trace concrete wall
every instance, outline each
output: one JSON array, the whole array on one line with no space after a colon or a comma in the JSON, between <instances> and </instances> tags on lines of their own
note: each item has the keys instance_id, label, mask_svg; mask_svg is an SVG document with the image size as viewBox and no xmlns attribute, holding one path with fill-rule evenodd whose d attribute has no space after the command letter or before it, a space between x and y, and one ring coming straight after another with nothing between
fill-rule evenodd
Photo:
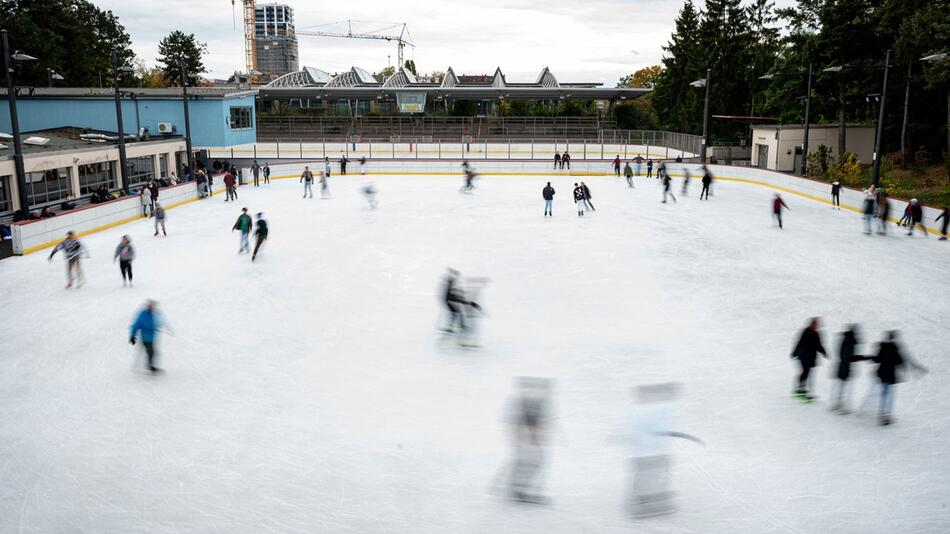
<instances>
[{"instance_id":1,"label":"concrete wall","mask_svg":"<svg viewBox=\"0 0 950 534\"><path fill-rule=\"evenodd\" d=\"M222 147L256 142L256 121L253 95L240 97L223 99L210 98L192 99L189 103L192 143L195 148L206 147ZM70 126L115 132L117 128L114 101L110 99L88 98L60 99L19 97L17 103L21 131L25 132ZM123 127L125 133L136 133L140 127L147 127L153 136L158 136L158 122L170 122L175 126L177 134L185 135L183 103L176 99L149 99L141 98L136 100L122 99ZM239 130L230 128L227 120L231 106L244 106L252 108L252 128ZM0 110L0 131L11 132L10 118L8 106Z\"/></svg>"},{"instance_id":2,"label":"concrete wall","mask_svg":"<svg viewBox=\"0 0 950 534\"><path fill-rule=\"evenodd\" d=\"M753 128L752 166L764 167L759 162L758 146L763 145L768 147L768 155L764 168L788 172L794 170L795 148L803 146L804 130L799 128ZM847 127L845 151L856 154L860 162L870 165L873 155L874 127L861 125ZM821 145L827 146L832 154L837 154L838 138L838 128L834 126L813 126L809 130L809 153L815 153Z\"/></svg>"}]
</instances>

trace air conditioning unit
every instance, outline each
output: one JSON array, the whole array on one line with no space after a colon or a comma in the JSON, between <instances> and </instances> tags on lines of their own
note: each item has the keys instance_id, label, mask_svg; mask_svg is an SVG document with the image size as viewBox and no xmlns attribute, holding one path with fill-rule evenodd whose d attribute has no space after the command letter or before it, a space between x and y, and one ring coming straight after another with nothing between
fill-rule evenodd
<instances>
[{"instance_id":1,"label":"air conditioning unit","mask_svg":"<svg viewBox=\"0 0 950 534\"><path fill-rule=\"evenodd\" d=\"M174 126L172 123L164 122L158 122L158 132L164 134L170 134L174 133Z\"/></svg>"}]
</instances>

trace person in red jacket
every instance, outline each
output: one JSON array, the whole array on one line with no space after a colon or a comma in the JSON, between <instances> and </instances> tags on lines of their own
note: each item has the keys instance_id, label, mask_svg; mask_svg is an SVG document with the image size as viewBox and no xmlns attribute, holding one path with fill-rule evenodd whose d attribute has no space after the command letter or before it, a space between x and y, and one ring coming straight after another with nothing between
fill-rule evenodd
<instances>
[{"instance_id":1,"label":"person in red jacket","mask_svg":"<svg viewBox=\"0 0 950 534\"><path fill-rule=\"evenodd\" d=\"M621 160L619 155L617 155L613 161L613 168L616 176L619 177L621 176L621 170L620 168Z\"/></svg>"},{"instance_id":2,"label":"person in red jacket","mask_svg":"<svg viewBox=\"0 0 950 534\"><path fill-rule=\"evenodd\" d=\"M226 186L226 194L227 194L225 202L232 200L237 200L237 196L235 186L235 178L231 172L227 172L224 178L224 182Z\"/></svg>"},{"instance_id":3,"label":"person in red jacket","mask_svg":"<svg viewBox=\"0 0 950 534\"><path fill-rule=\"evenodd\" d=\"M773 202L773 216L777 219L780 229L784 228L783 227L782 216L782 209L789 209L780 195L776 192Z\"/></svg>"}]
</instances>

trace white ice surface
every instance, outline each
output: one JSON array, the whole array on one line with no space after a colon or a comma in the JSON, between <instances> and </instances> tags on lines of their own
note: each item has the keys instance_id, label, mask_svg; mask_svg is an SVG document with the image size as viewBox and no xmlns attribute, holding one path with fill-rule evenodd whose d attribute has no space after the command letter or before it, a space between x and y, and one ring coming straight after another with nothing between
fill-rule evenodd
<instances>
[{"instance_id":1,"label":"white ice surface","mask_svg":"<svg viewBox=\"0 0 950 534\"><path fill-rule=\"evenodd\" d=\"M83 238L93 257L85 263L86 287L65 291L62 258L48 264L44 252L0 262L0 532L400 532L522 532L873 533L950 531L950 429L947 352L950 339L950 245L930 238L864 236L858 215L790 195L785 231L771 226L769 188L718 182L711 202L699 202L697 182L678 204L659 204L660 188L643 178L631 191L612 178L587 178L597 211L580 219L573 213L570 176L551 177L557 191L554 219L542 218L541 177L484 177L473 195L458 195L461 177L376 177L380 208L365 210L358 176L332 178L332 200L302 200L296 180L240 189L239 203L225 203L222 196L170 210L168 238L153 238L149 220L136 222ZM828 412L830 361L816 370L818 403L806 406L789 397L796 365L788 356L796 334L811 314L825 318L825 345L836 353L837 333L845 322L861 323L867 351L886 328L901 328L906 351L931 370L897 386L894 427L875 426L876 397L852 416ZM684 384L678 417L683 431L703 437L708 447L676 442L677 514L635 521L625 513L628 449L610 442L633 407L629 388L670 379ZM545 488L553 505L525 508L488 492L509 454L503 410L515 376L547 376L556 380L557 418ZM464 350L437 343L440 278L446 266L492 279L484 294L483 350ZM159 340L164 375L154 379L141 371L141 353L127 344L127 326L145 298L156 298L175 332ZM257 263L237 254L238 234L230 231L241 205L268 214L272 235ZM124 289L111 257L116 242L128 232L137 248L134 289ZM858 364L852 399L859 406L873 385L871 365Z\"/></svg>"}]
</instances>

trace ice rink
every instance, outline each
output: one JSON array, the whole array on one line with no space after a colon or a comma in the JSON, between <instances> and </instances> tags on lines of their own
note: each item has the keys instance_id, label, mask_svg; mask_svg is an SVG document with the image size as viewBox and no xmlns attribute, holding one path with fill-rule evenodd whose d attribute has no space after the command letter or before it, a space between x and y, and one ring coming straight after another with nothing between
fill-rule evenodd
<instances>
[{"instance_id":1,"label":"ice rink","mask_svg":"<svg viewBox=\"0 0 950 534\"><path fill-rule=\"evenodd\" d=\"M332 199L303 199L296 179L240 189L237 204L218 196L168 211L168 238L152 237L151 220L141 220L81 238L90 251L84 288L66 291L62 257L46 262L49 250L0 262L0 533L155 533L160 532L629 533L944 533L950 531L950 363L950 243L891 230L890 237L864 236L858 214L788 194L785 230L771 223L771 188L717 181L711 201L698 201L698 180L683 199L676 177L677 204L662 204L659 185L640 177L634 190L612 177L484 177L473 195L458 194L461 176L375 176L379 207L369 211L359 191L364 177L332 178ZM806 406L790 396L798 364L788 356L808 316L823 317L823 341L834 358L843 324L861 324L861 353L872 351L886 329L900 328L904 351L931 370L925 375L907 373L896 391L895 426L878 427L874 365L856 363L851 416L828 411L833 358L814 371L818 402ZM616 441L633 409L632 386L680 381L679 430L705 439L706 447L679 440L674 445L677 513L638 520L628 515L630 447ZM555 379L556 419L544 482L547 507L513 503L496 490L511 453L505 408L518 375ZM439 334L441 277L448 266L491 281L482 292L481 349L460 348ZM146 298L155 298L173 331L158 340L163 376L143 372L141 347L128 344L128 326ZM230 231L242 206L267 215L271 236L256 263L238 253L238 233ZM111 254L123 233L136 245L135 288L125 289ZM578 178L589 184L597 211L577 218L570 192ZM553 218L542 218L541 188L549 178L557 190Z\"/></svg>"}]
</instances>

